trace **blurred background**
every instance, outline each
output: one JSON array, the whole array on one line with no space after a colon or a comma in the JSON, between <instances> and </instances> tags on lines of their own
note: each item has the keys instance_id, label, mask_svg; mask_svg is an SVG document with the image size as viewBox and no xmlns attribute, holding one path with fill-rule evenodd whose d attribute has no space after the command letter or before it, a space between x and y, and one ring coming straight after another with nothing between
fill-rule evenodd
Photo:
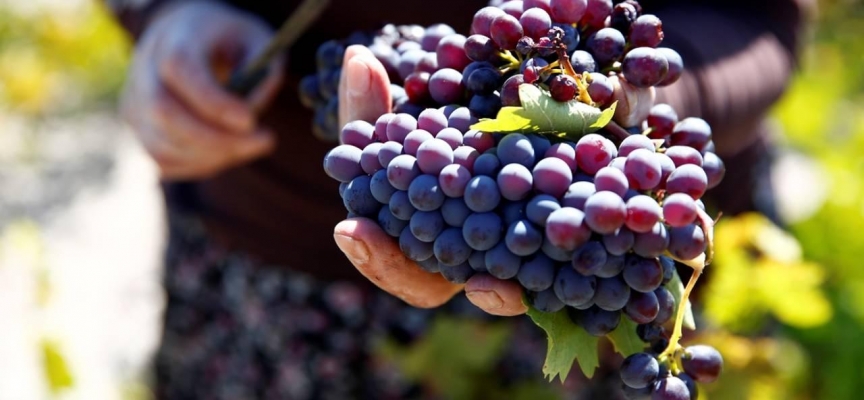
<instances>
[{"instance_id":1,"label":"blurred background","mask_svg":"<svg viewBox=\"0 0 864 400\"><path fill-rule=\"evenodd\" d=\"M116 114L115 98L122 84L130 52L129 42L97 0L0 0L0 374L0 400L55 399L150 399L147 387L149 358L158 340L162 304L159 263L163 240L162 212L155 169ZM714 345L725 355L725 371L719 382L703 389L704 399L858 399L864 387L864 229L864 8L858 0L823 0L798 74L787 94L773 110L780 145L774 185L784 226L779 228L758 214L723 218L717 229L717 258L698 300L700 340ZM469 346L463 339L473 327L444 320L415 348L387 348L418 380L433 379L446 393L468 393L508 338L506 331L486 332L488 346ZM460 365L453 373L429 377L429 371L449 370ZM540 393L526 389L529 398Z\"/></svg>"}]
</instances>

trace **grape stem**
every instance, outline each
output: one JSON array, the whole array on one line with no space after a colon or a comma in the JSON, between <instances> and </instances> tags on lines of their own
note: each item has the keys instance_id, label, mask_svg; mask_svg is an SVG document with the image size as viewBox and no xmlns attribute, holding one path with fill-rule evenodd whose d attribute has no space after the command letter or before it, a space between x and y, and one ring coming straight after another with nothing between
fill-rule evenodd
<instances>
[{"instance_id":1,"label":"grape stem","mask_svg":"<svg viewBox=\"0 0 864 400\"><path fill-rule=\"evenodd\" d=\"M615 136L615 138L619 140L623 140L630 136L628 132L614 121L610 121L605 127L608 132Z\"/></svg>"},{"instance_id":2,"label":"grape stem","mask_svg":"<svg viewBox=\"0 0 864 400\"><path fill-rule=\"evenodd\" d=\"M674 356L676 352L680 347L679 342L683 335L682 331L684 318L686 311L686 305L692 291L695 286L696 282L701 275L703 269L694 269L683 294L680 300L674 326L673 332L669 340L669 345L658 358L662 360L667 359Z\"/></svg>"}]
</instances>

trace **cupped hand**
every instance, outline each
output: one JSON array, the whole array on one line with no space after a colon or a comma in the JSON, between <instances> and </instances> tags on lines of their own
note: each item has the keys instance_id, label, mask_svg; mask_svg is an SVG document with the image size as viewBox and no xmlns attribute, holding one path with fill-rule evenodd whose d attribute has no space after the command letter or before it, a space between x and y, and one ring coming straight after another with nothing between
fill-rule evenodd
<instances>
[{"instance_id":1,"label":"cupped hand","mask_svg":"<svg viewBox=\"0 0 864 400\"><path fill-rule=\"evenodd\" d=\"M138 43L127 82L121 97L121 112L147 151L157 163L163 179L172 180L207 178L226 169L265 155L274 148L274 134L256 123L255 113L267 105L277 92L282 82L282 59L274 61L268 76L245 100L226 91L223 84L232 70L245 64L265 47L273 33L263 21L233 8L210 1L170 3L156 15Z\"/></svg>"},{"instance_id":2,"label":"cupped hand","mask_svg":"<svg viewBox=\"0 0 864 400\"><path fill-rule=\"evenodd\" d=\"M364 218L351 218L340 223L335 227L334 238L339 247L361 274L385 291L416 307L429 308L440 306L463 289L471 302L488 313L503 316L511 316L524 313L526 309L522 302L522 291L517 282L503 281L486 274L475 275L464 285L453 284L445 280L442 275L426 272L403 255L397 243L380 228L375 221ZM362 46L351 46L346 50L339 91L340 109L340 126L351 120L361 119L373 123L381 115L390 111L391 99L389 91L389 80L385 69L369 50Z\"/></svg>"}]
</instances>

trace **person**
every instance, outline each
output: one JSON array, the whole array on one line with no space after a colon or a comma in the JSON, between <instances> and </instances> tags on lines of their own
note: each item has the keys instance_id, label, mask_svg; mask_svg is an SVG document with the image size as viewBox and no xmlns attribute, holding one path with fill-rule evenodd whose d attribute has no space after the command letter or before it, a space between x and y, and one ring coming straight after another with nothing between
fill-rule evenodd
<instances>
[{"instance_id":1,"label":"person","mask_svg":"<svg viewBox=\"0 0 864 400\"><path fill-rule=\"evenodd\" d=\"M462 286L450 284L439 276L425 273L408 260L372 220L347 219L333 183L322 171L320 161L332 144L318 142L311 133L311 117L296 97L299 78L314 71L314 47L328 39L347 37L352 31L376 29L382 22L428 24L444 22L465 33L474 11L485 5L483 1L438 1L433 8L428 2L393 0L366 2L336 0L288 52L274 63L266 80L244 100L222 89L227 74L256 55L299 1L135 0L105 0L137 44L120 110L160 170L168 212L169 234L164 282L168 298L162 340L155 362L155 391L158 398L404 398L413 389L379 365L368 351L371 343L389 334L413 312L441 306L462 291L471 302L491 315L510 316L524 313L519 286L482 274ZM683 55L687 71L678 83L658 91L659 100L672 104L681 116L702 116L713 126L717 153L727 161L727 178L711 195L722 210L732 214L761 207L755 193L765 168L752 168L770 157L770 144L764 119L767 109L781 95L793 70L808 0L645 1L641 5L664 20L665 44ZM340 88L340 120L374 119L389 109L387 75L380 63L362 46L348 49Z\"/></svg>"}]
</instances>

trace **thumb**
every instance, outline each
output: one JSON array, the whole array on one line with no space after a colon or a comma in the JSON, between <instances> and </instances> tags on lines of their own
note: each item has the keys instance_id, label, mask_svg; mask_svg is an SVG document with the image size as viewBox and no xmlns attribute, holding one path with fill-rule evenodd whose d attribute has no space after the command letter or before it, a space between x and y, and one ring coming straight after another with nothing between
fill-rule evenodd
<instances>
[{"instance_id":1,"label":"thumb","mask_svg":"<svg viewBox=\"0 0 864 400\"><path fill-rule=\"evenodd\" d=\"M380 116L390 111L392 99L391 98L389 77L384 67L366 47L354 45L346 49L339 89L339 107L340 127L350 121L357 120L363 120L372 123Z\"/></svg>"}]
</instances>

